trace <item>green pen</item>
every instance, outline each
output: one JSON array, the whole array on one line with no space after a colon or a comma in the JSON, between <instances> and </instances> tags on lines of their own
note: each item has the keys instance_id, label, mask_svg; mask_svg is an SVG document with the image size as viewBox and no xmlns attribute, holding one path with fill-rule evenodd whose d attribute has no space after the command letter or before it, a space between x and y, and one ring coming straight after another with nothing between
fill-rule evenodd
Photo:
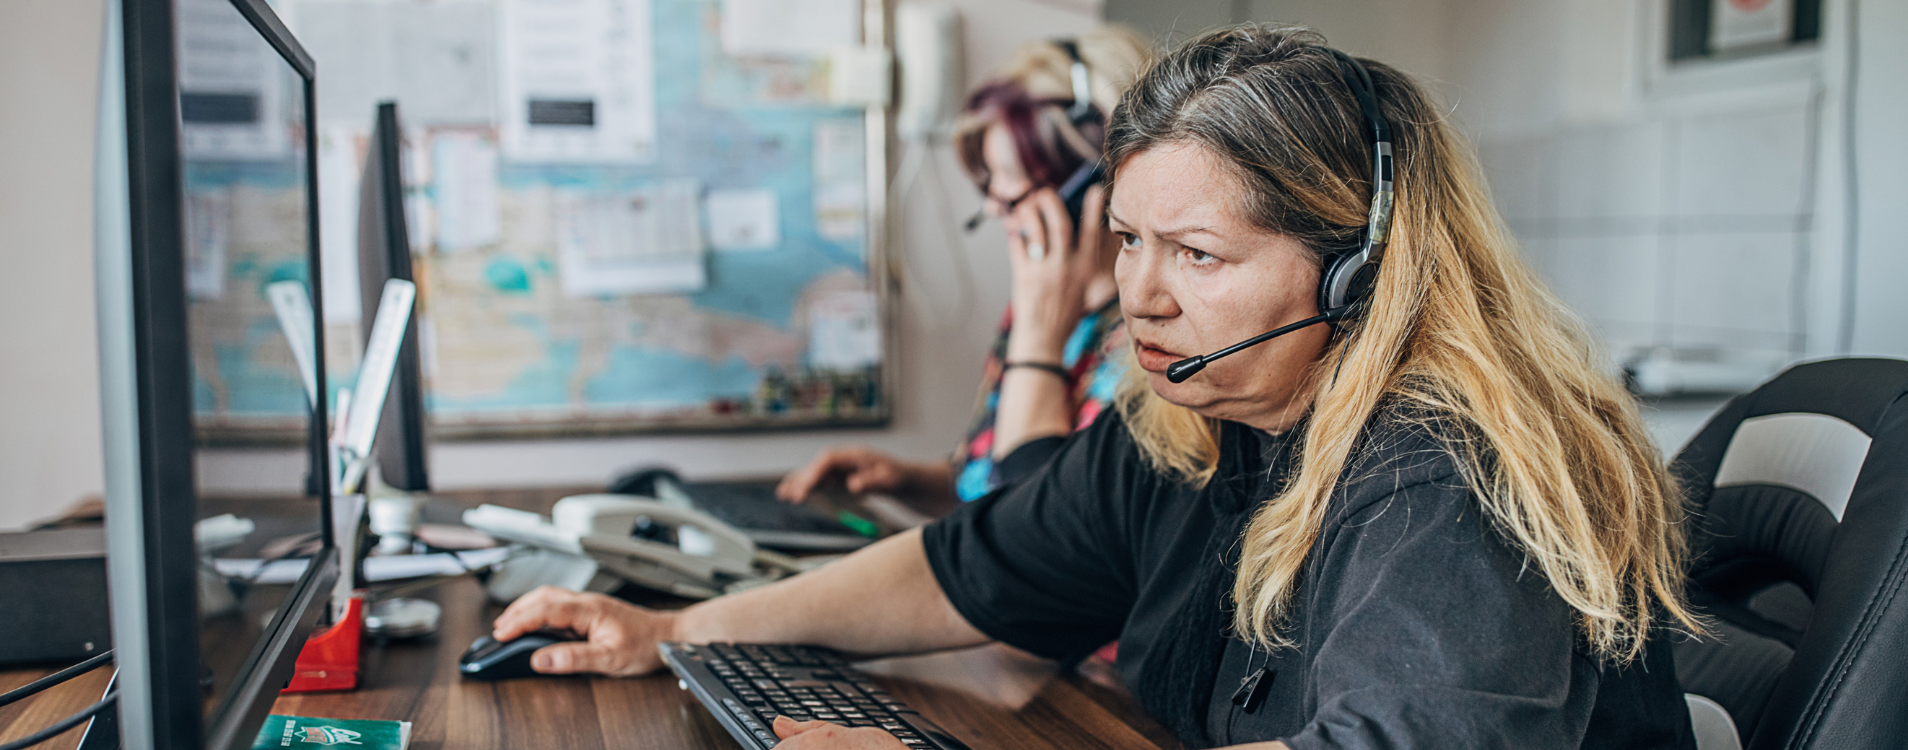
<instances>
[{"instance_id":1,"label":"green pen","mask_svg":"<svg viewBox=\"0 0 1908 750\"><path fill-rule=\"evenodd\" d=\"M843 509L838 513L837 520L863 536L874 538L880 536L880 529L875 523Z\"/></svg>"}]
</instances>

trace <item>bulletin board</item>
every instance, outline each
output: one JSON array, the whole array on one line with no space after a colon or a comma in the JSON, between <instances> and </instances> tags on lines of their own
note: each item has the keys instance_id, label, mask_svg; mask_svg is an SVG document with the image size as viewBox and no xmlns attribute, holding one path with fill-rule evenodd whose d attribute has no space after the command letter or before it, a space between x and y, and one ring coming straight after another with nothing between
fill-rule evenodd
<instances>
[{"instance_id":1,"label":"bulletin board","mask_svg":"<svg viewBox=\"0 0 1908 750\"><path fill-rule=\"evenodd\" d=\"M830 103L828 51L863 41L863 28L882 29L879 2L865 9L858 0L302 0L292 5L292 27L319 61L320 181L331 203L323 210L328 372L335 387L349 387L356 360L355 232L356 212L329 209L353 198L374 98L394 98L407 128L406 171L427 405L436 438L614 434L674 430L731 430L883 424L891 413L893 370L881 235L886 134L882 109Z\"/></svg>"}]
</instances>

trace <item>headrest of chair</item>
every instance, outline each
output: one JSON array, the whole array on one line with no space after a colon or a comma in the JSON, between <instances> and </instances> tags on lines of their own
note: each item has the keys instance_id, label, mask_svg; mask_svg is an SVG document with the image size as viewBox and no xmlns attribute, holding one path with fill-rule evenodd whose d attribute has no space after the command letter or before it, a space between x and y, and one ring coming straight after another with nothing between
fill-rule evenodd
<instances>
[{"instance_id":1,"label":"headrest of chair","mask_svg":"<svg viewBox=\"0 0 1908 750\"><path fill-rule=\"evenodd\" d=\"M1711 485L1716 488L1749 485L1771 485L1798 490L1820 503L1837 521L1841 519L1872 441L1868 433L1839 417L1813 412L1789 412L1748 418L1739 423L1723 453Z\"/></svg>"},{"instance_id":2,"label":"headrest of chair","mask_svg":"<svg viewBox=\"0 0 1908 750\"><path fill-rule=\"evenodd\" d=\"M1889 359L1837 359L1796 366L1726 406L1678 455L1676 465L1685 488L1700 508L1716 488L1765 485L1791 489L1815 499L1837 522L1842 519L1873 440L1896 401L1908 394L1908 362Z\"/></svg>"},{"instance_id":3,"label":"headrest of chair","mask_svg":"<svg viewBox=\"0 0 1908 750\"><path fill-rule=\"evenodd\" d=\"M1706 570L1742 557L1759 557L1779 568L1772 574L1795 581L1811 594L1836 527L1844 519L1871 449L1897 401L1908 395L1908 362L1889 359L1838 359L1798 365L1724 407L1680 453L1674 465L1701 523L1694 542L1696 561L1692 572L1700 578ZM1894 409L1898 421L1906 410Z\"/></svg>"}]
</instances>

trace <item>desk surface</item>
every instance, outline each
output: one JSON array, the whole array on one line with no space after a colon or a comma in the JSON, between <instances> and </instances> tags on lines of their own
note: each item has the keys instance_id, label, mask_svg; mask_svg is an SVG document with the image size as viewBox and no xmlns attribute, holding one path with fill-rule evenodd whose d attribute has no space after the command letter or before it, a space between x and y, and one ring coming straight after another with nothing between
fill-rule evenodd
<instances>
[{"instance_id":1,"label":"desk surface","mask_svg":"<svg viewBox=\"0 0 1908 750\"><path fill-rule=\"evenodd\" d=\"M345 718L400 719L413 721L413 747L423 750L550 749L729 749L737 746L715 720L667 674L639 678L555 677L488 683L462 681L456 672L457 658L469 643L484 632L500 608L487 602L476 582L460 578L415 595L439 601L446 614L441 636L422 642L367 643L361 665L361 688L352 692L282 696L274 705L274 713ZM1164 730L1140 711L1103 662L1091 661L1077 670L1060 670L1050 663L1001 645L933 655L877 661L861 665L891 692L976 748L1093 748L1149 750L1179 747ZM97 700L110 673L100 670L0 711L0 743L22 737ZM441 494L459 505L488 502L544 511L563 492ZM0 671L0 691L17 687L52 671L40 669ZM72 750L82 733L76 729L40 747L50 750Z\"/></svg>"}]
</instances>

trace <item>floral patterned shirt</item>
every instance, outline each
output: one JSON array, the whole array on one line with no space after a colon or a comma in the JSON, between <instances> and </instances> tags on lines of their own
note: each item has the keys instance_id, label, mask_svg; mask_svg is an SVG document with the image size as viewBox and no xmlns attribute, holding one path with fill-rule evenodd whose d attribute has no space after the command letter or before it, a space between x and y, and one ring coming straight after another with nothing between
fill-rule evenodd
<instances>
[{"instance_id":1,"label":"floral patterned shirt","mask_svg":"<svg viewBox=\"0 0 1908 750\"><path fill-rule=\"evenodd\" d=\"M1127 360L1119 350L1127 344L1117 298L1081 319L1065 344L1062 362L1072 376L1069 390L1073 407L1075 432L1088 426L1112 403ZM957 494L963 502L977 499L1000 487L1003 481L994 456L995 418L1013 313L1011 307L1003 314L997 339L986 360L983 380L972 427L952 458Z\"/></svg>"}]
</instances>

